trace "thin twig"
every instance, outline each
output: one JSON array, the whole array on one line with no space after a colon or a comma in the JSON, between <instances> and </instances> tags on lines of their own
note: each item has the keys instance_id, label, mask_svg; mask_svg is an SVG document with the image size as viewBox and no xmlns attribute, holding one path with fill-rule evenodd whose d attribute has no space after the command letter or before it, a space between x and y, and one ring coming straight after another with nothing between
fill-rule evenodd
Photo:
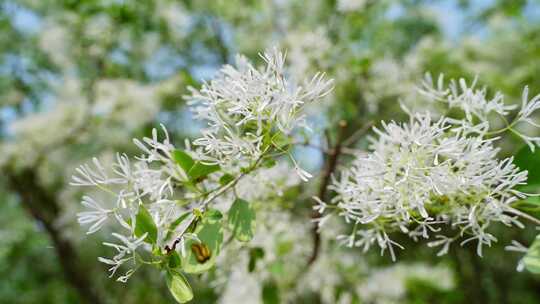
<instances>
[{"instance_id":1,"label":"thin twig","mask_svg":"<svg viewBox=\"0 0 540 304\"><path fill-rule=\"evenodd\" d=\"M339 129L334 148L329 151L325 164L325 168L322 175L322 179L318 193L318 197L322 200L324 200L327 193L327 189L331 179L331 177L336 168L343 144L343 136L347 125L345 120L339 121ZM320 239L320 235L318 229L318 220L322 217L320 213L315 210L312 213L311 217L313 224L311 231L313 242L312 252L307 264L307 267L311 266L317 258L319 253L321 240ZM329 142L331 141L327 132L327 138Z\"/></svg>"},{"instance_id":2,"label":"thin twig","mask_svg":"<svg viewBox=\"0 0 540 304\"><path fill-rule=\"evenodd\" d=\"M202 212L204 212L208 205L218 197L236 185L240 179L247 175L250 172L256 169L260 161L264 157L264 152L255 162L252 168L249 172L243 172L233 180L226 185L222 187L211 195L211 196L201 203L198 209ZM192 213L185 227L179 234L175 239L171 246L166 245L164 248L167 254L175 250L177 245L180 241L189 228L195 221L198 217L193 213Z\"/></svg>"},{"instance_id":3,"label":"thin twig","mask_svg":"<svg viewBox=\"0 0 540 304\"><path fill-rule=\"evenodd\" d=\"M330 151L326 148L318 145L312 144L308 142L293 142L292 145L295 146L301 146L318 150L322 152L323 153L328 154L329 152Z\"/></svg>"},{"instance_id":4,"label":"thin twig","mask_svg":"<svg viewBox=\"0 0 540 304\"><path fill-rule=\"evenodd\" d=\"M364 136L367 131L374 125L373 121L368 121L364 126L353 133L353 134L343 141L342 146L344 147L348 147L352 145L358 141L362 136Z\"/></svg>"}]
</instances>

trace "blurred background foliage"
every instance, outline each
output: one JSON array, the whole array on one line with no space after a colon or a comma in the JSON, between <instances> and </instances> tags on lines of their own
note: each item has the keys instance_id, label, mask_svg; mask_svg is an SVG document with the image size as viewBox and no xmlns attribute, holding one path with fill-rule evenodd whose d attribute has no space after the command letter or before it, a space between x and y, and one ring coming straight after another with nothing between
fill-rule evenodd
<instances>
[{"instance_id":1,"label":"blurred background foliage","mask_svg":"<svg viewBox=\"0 0 540 304\"><path fill-rule=\"evenodd\" d=\"M424 72L444 73L449 77L479 78L480 84L505 92L507 102L519 102L523 85L529 85L534 95L540 92L540 1L524 0L431 1L427 0L321 0L305 1L283 0L243 1L239 0L149 1L95 0L0 0L0 278L0 303L159 303L172 301L160 274L150 269L142 270L125 285L107 278L105 268L95 257L108 255L105 248L98 245L107 238L107 231L87 237L74 220L81 193L67 185L75 166L96 155L102 159L111 159L115 150L135 154L130 138L144 136L159 123L166 125L178 145L198 131L200 125L193 120L182 99L188 85L196 86L210 77L221 65L234 62L235 54L242 53L256 61L258 52L274 45L286 50L292 78L321 70L336 80L336 89L325 107L326 112L312 121L315 131L333 130L338 120L347 119L350 131L384 120L405 118L397 100L419 107L414 89ZM469 247L456 249L443 258L435 257L434 251L408 243L395 264L375 254L362 255L357 251L342 250L333 257L339 261L331 267L337 276L327 294L316 288L297 291L302 284L288 278L289 255L300 241L279 243L270 272L273 279L262 282L261 299L265 303L285 302L281 292L296 290L286 301L298 303L338 302L347 303L540 303L540 276L514 271L518 257L502 249L513 238L530 245L535 235L534 230L500 230L498 243L479 259ZM310 199L297 196L299 189L289 189L277 205L298 218L310 210ZM193 278L197 303L227 302L221 290L208 284L209 278ZM437 272L442 264L452 283L445 287L424 279L426 273ZM314 170L320 168L322 159L315 151L307 151L304 161ZM518 140L508 138L502 155L516 154L522 147ZM522 155L522 163L537 171L538 153ZM337 245L328 239L323 246L331 253ZM414 266L423 261L427 266Z\"/></svg>"}]
</instances>

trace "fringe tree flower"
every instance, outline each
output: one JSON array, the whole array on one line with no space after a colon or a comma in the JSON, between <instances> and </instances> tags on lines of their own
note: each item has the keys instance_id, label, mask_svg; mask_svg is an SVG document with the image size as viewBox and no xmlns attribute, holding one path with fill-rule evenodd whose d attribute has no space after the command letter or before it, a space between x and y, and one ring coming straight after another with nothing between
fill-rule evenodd
<instances>
[{"instance_id":1,"label":"fringe tree flower","mask_svg":"<svg viewBox=\"0 0 540 304\"><path fill-rule=\"evenodd\" d=\"M303 107L324 97L332 89L332 80L325 80L324 74L317 74L301 85L292 82L285 75L283 54L275 50L262 56L267 66L258 70L243 57L238 57L237 67L225 66L214 79L197 90L191 88L192 95L187 98L197 118L208 123L201 136L192 142L186 141L186 151L174 147L163 125L164 138L160 140L156 129L152 130L152 138L134 139L134 143L143 153L133 161L125 155L118 154L115 164L108 168L95 158L92 165L84 164L77 169L71 184L75 186L94 187L115 198L113 204L101 204L87 194L81 203L90 210L78 213L78 220L81 225L89 225L88 233L95 233L114 218L123 233L113 233L123 244L103 243L114 248L119 252L112 259L98 258L102 262L110 266L111 277L124 264L132 267L117 280L124 282L143 264L153 265L167 272L168 285L175 298L180 301L192 299L190 286L180 273L200 273L208 270L214 265L223 241L224 228L221 210L209 207L210 203L226 206L228 233L242 243L248 241L254 236L255 214L253 204L248 201L283 195L284 190L297 184L299 179L307 180L311 175L301 169L288 150L294 144L292 134L296 129L307 127ZM290 166L276 165L276 158L285 155L289 156L298 175L290 177ZM260 173L254 171L263 167Z\"/></svg>"},{"instance_id":2,"label":"fringe tree flower","mask_svg":"<svg viewBox=\"0 0 540 304\"><path fill-rule=\"evenodd\" d=\"M152 130L152 138L145 138L141 141L135 138L134 143L144 152L133 164L126 155L117 154L116 161L111 168L107 168L97 159L93 158L93 166L86 164L80 165L72 179L71 185L95 187L112 196L114 201L112 205L99 204L95 199L87 195L83 197L82 204L90 210L77 213L79 224L84 225L90 224L87 234L98 232L109 220L116 220L120 228L127 233L127 237L114 231L112 235L122 241L126 245L117 245L110 243L103 243L107 246L115 248L120 252L112 259L99 258L101 262L112 266L111 270L111 277L117 269L127 261L131 261L134 269L117 279L125 282L137 268L140 262L136 250L142 243L150 240L160 248L168 241L167 232L171 225L187 209L176 203L173 197L173 187L176 183L186 180L185 172L174 162L172 155L174 148L170 142L166 129L162 127L166 138L159 142L157 130ZM146 225L156 226L150 229L151 235L147 232L143 235L149 239L142 238L143 233L137 230L138 221L147 221ZM185 238L191 239L195 237L188 232L179 241L181 246Z\"/></svg>"},{"instance_id":3,"label":"fringe tree flower","mask_svg":"<svg viewBox=\"0 0 540 304\"><path fill-rule=\"evenodd\" d=\"M477 90L466 86L465 81L453 82L448 90L444 89L441 77L435 90L428 77L425 93L434 100L446 103L449 108L459 108L465 116L459 119L442 116L435 120L429 114L411 113L408 123L382 122L382 129L374 129L377 137L371 139L370 154L357 156L350 167L342 171L339 177L334 179L330 187L336 194L329 205L319 201L315 209L322 213L326 209L333 209L349 223L355 224L351 234L337 237L348 246L362 247L366 251L376 243L380 248L382 253L387 250L395 261L394 246L403 248L388 236L394 232L402 232L414 240L434 238L427 246L441 246L440 254L447 253L450 244L460 238L462 245L472 241L477 241L477 254L482 256L482 245L489 245L498 239L487 231L492 223L499 222L509 226L524 227L516 217L520 213L511 207L513 203L528 196L516 190L516 186L527 184L527 172L519 170L512 162L512 158L498 159L494 134L503 133L499 130L491 131L487 114L496 113L503 117L516 107L504 105L502 94L497 93L493 99L486 99L485 89ZM515 120L502 130L510 129L519 121L531 122L528 117L540 106L539 95L528 102L525 88L523 105ZM531 146L536 138L522 136Z\"/></svg>"},{"instance_id":4,"label":"fringe tree flower","mask_svg":"<svg viewBox=\"0 0 540 304\"><path fill-rule=\"evenodd\" d=\"M260 55L267 65L263 68L255 68L244 56L237 56L236 61L236 67L226 65L218 72L217 76L208 83L203 84L202 88L198 90L190 88L191 94L187 99L196 117L207 122L207 127L202 131L203 136L193 141L194 145L201 148L203 159L209 163L224 165L243 162L260 156L269 142L279 145L279 141L283 141L283 135L288 136L296 127L306 127L305 117L301 110L305 105L318 101L332 90L332 80L326 80L323 74L318 73L306 80L300 85L292 82L286 77L284 68L285 55L275 50ZM299 175L305 180L309 175L298 167Z\"/></svg>"}]
</instances>

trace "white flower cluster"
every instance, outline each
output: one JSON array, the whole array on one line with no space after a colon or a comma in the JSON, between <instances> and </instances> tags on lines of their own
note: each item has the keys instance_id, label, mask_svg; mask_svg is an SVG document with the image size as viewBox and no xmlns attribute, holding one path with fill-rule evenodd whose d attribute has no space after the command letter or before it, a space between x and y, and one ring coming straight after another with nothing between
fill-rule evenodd
<instances>
[{"instance_id":1,"label":"white flower cluster","mask_svg":"<svg viewBox=\"0 0 540 304\"><path fill-rule=\"evenodd\" d=\"M201 158L209 163L228 165L258 158L263 152L266 142L271 142L279 140L280 134L289 135L296 127L306 127L305 117L302 113L302 108L307 104L317 101L330 92L332 88L332 80L326 80L323 74L318 73L301 85L294 84L286 77L284 68L285 56L275 49L260 56L267 62L265 68L257 69L244 56L238 56L236 60L236 67L226 65L220 70L215 78L198 90L190 88L192 94L187 98L196 117L207 122L209 126L201 132L203 136L193 141L195 146L202 148Z\"/></svg>"},{"instance_id":2,"label":"white flower cluster","mask_svg":"<svg viewBox=\"0 0 540 304\"><path fill-rule=\"evenodd\" d=\"M296 185L300 178L307 179L310 174L300 169L286 147L291 144L291 133L296 127L305 125L305 118L301 111L304 105L322 98L331 88L332 81L324 80L323 74L317 74L302 86L296 86L285 77L283 68L285 56L276 51L262 56L268 66L263 70L257 70L243 57L239 57L237 69L230 66L224 67L215 79L198 90L191 88L192 94L188 99L197 117L208 122L208 128L203 130L203 136L193 142L196 149L192 151L190 141L186 141L186 151L175 150L163 125L164 139L160 142L157 130L152 130L152 137L133 141L143 153L134 163L125 155L118 154L115 162L110 169L94 158L92 166L85 164L77 168L71 184L75 186L92 186L113 197L115 204L104 204L88 195L84 196L82 203L88 210L77 214L79 223L89 226L88 233L93 233L101 229L113 217L125 233L113 232L113 236L121 240L122 244L104 244L116 249L119 253L111 259L99 258L103 262L111 266L112 277L120 266L129 261L135 266L117 280L126 281L141 264L163 263L162 257L174 249L185 255L185 241L198 237L189 229L211 201L228 205L240 194L243 199L257 200L282 195L284 189ZM285 154L290 156L299 178L290 175L290 168L285 164L276 164L274 158ZM150 227L146 236L137 231L137 221L148 221ZM157 259L145 262L139 250L150 250ZM105 102L100 109L106 112L110 103L114 107L114 102ZM195 177L193 169L209 171ZM263 156L267 168L258 172L251 172L262 167ZM230 178L230 182L223 184L221 178ZM111 94L109 100L116 100L118 96ZM108 92L110 88L104 86L104 92ZM233 186L235 191L227 192ZM186 168L188 161L192 167Z\"/></svg>"},{"instance_id":3,"label":"white flower cluster","mask_svg":"<svg viewBox=\"0 0 540 304\"><path fill-rule=\"evenodd\" d=\"M452 119L452 123L459 126L455 131L461 131L466 134L471 133L477 134L481 136L498 134L506 131L510 131L523 139L533 152L536 145L540 145L540 137L529 136L521 132L517 129L521 126L539 128L540 124L533 121L534 114L540 107L540 94L530 99L528 87L524 88L522 95L521 105L513 120L509 123L506 117L509 113L517 108L516 104L508 105L504 104L504 95L498 91L491 99L487 97L487 88L476 89L477 78L469 86L464 79L459 79L459 81L451 80L449 85L445 88L444 81L444 77L442 74L438 77L436 85L430 75L426 75L419 92L427 97L430 102L445 104L449 110L456 108L464 112L465 118L461 119ZM503 129L490 132L494 125L489 117L496 113L506 125Z\"/></svg>"},{"instance_id":4,"label":"white flower cluster","mask_svg":"<svg viewBox=\"0 0 540 304\"><path fill-rule=\"evenodd\" d=\"M136 251L138 247L142 245L146 235L137 237L135 232L136 218L140 208L146 208L157 227L157 236L156 244L161 247L167 242L167 234L170 224L186 209L178 205L173 198L173 185L175 181L185 180L185 173L173 162L171 154L174 148L170 142L167 132L163 126L165 138L161 143L158 139L157 130L154 129L152 138L145 138L141 141L134 139L135 144L145 153L132 164L126 155L117 154L116 162L112 166L112 171L107 168L97 159L93 158L93 166L85 164L76 169L76 173L72 178L71 186L93 186L111 195L115 202L112 206L105 207L89 196L84 196L82 204L90 210L77 213L78 220L81 225L90 225L87 234L94 233L100 229L113 217L125 234L115 233L112 235L122 241L123 245L103 243L107 246L117 249L118 254L111 259L99 258L100 261L113 266L111 270L111 277L121 265L131 260L136 267L138 261ZM117 279L125 282L133 272L134 268ZM191 234L185 233L178 246L182 249L184 238L193 238Z\"/></svg>"},{"instance_id":5,"label":"white flower cluster","mask_svg":"<svg viewBox=\"0 0 540 304\"><path fill-rule=\"evenodd\" d=\"M378 137L371 139L371 152L366 155L358 155L350 167L342 171L340 177L334 180L330 187L337 194L330 205L320 201L316 208L321 212L333 208L350 223L354 223L352 234L338 237L347 245L361 247L366 251L376 243L383 253L386 249L395 261L394 246L403 248L389 237L390 233L400 231L415 240L420 238L431 239L427 246L442 246L439 255L447 253L450 244L459 238L464 238L461 244L477 241L477 254L482 256L482 245L489 245L497 239L487 231L491 223L500 222L508 226L523 226L518 220L511 203L528 195L515 190L516 186L526 184L528 172L519 170L512 162L512 158L500 160L496 157L499 149L495 147L496 137L490 136L501 132L491 130L487 115L493 112L505 117L514 108L503 103L501 94L497 93L493 99L486 99L485 89L477 90L467 87L464 81L460 81L461 91L453 84L448 91L444 90L441 77L437 89L426 91L435 99L462 110L464 118L460 119L445 117L434 119L427 113L410 113L410 121L406 123L382 123L382 130L374 129ZM527 89L525 89L523 105L515 120L534 124L529 117L540 105L540 96L527 101ZM522 136L530 145L536 139ZM516 123L512 122L503 130L512 128Z\"/></svg>"}]
</instances>

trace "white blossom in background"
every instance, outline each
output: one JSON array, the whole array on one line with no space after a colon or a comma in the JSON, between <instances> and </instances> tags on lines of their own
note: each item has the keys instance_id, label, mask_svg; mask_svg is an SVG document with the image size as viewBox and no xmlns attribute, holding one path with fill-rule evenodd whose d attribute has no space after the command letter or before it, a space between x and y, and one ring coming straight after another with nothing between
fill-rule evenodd
<instances>
[{"instance_id":1,"label":"white blossom in background","mask_svg":"<svg viewBox=\"0 0 540 304\"><path fill-rule=\"evenodd\" d=\"M390 100L397 106L398 104L394 102L396 99L408 106L413 106L417 100L417 94L415 88L417 84L417 80L423 71L421 59L422 55L420 50L416 49L409 53L401 60L396 59L391 56L387 55L380 59L376 59L370 67L369 72L369 76L362 85L363 89L363 95L365 99L368 113L377 114L381 105L386 105Z\"/></svg>"},{"instance_id":2,"label":"white blossom in background","mask_svg":"<svg viewBox=\"0 0 540 304\"><path fill-rule=\"evenodd\" d=\"M399 264L384 268L372 270L372 273L357 288L357 293L363 302L372 303L402 303L406 295L407 280L420 280L440 290L447 291L455 288L454 275L451 269L447 266L434 266L418 263L415 264Z\"/></svg>"},{"instance_id":3,"label":"white blossom in background","mask_svg":"<svg viewBox=\"0 0 540 304\"><path fill-rule=\"evenodd\" d=\"M386 250L395 261L395 248L404 248L390 238L391 233L402 232L414 240L429 239L428 246L441 248L438 255L447 253L450 244L459 239L461 245L474 241L477 245L477 252L481 257L483 245L490 245L498 239L487 230L492 223L499 222L509 226L523 227L517 216L519 212L512 208L512 203L529 196L516 190L517 186L526 184L528 172L519 170L512 162L513 158L497 159L499 149L495 147L496 135L521 121L534 124L529 118L539 106L540 96L528 100L527 88L524 90L522 107L517 112L516 119L502 130L492 130L487 116L492 113L506 117L514 108L504 104L500 92L488 100L484 89L476 90L474 86L468 87L464 81L452 82L450 89L444 89L442 76L435 86L429 77L422 92L434 100L446 104L448 108L457 108L465 114L463 120L443 116L434 120L429 113L413 113L407 110L411 118L407 123L382 122L382 129L374 128L377 137L371 139L370 154L358 155L349 168L343 170L329 187L337 194L331 202L331 209L355 226L351 235L342 235L337 238L350 247L361 247L365 252L373 245L377 245L383 254ZM322 213L330 207L324 202L319 202L317 209ZM536 139L521 135L532 146Z\"/></svg>"},{"instance_id":4,"label":"white blossom in background","mask_svg":"<svg viewBox=\"0 0 540 304\"><path fill-rule=\"evenodd\" d=\"M41 154L38 152L44 152L48 149L57 148L57 143L71 135L72 129L66 127L80 124L83 120L87 109L79 104L72 104L65 102L61 102L52 109L48 111L28 115L12 122L8 127L8 131L13 136L13 140L6 140L0 144L2 151L0 158L0 165L8 164L18 167L23 167L33 164Z\"/></svg>"},{"instance_id":5,"label":"white blossom in background","mask_svg":"<svg viewBox=\"0 0 540 304\"><path fill-rule=\"evenodd\" d=\"M247 176L238 182L236 189L238 196L250 201L264 201L264 199L283 196L284 192L288 189L301 183L301 180L299 176L291 173L294 169L289 166L286 162L280 162L270 168L262 168L254 173L253 175Z\"/></svg>"},{"instance_id":6,"label":"white blossom in background","mask_svg":"<svg viewBox=\"0 0 540 304\"><path fill-rule=\"evenodd\" d=\"M210 82L204 84L199 90L190 87L191 95L187 97L188 103L192 108L196 118L207 122L207 126L202 132L202 137L198 138L193 141L194 146L199 147L200 155L202 159L209 163L224 165L247 163L252 160L256 159L264 153L263 148L278 138L280 134L289 135L295 129L299 127L306 127L305 115L301 111L305 105L318 101L332 90L332 80L326 80L323 74L318 73L299 84L291 82L287 77L284 69L285 55L275 50L260 55L267 65L260 68L254 67L245 57L241 56L236 57L236 67L225 65ZM298 174L305 177L305 172L300 169Z\"/></svg>"},{"instance_id":7,"label":"white blossom in background","mask_svg":"<svg viewBox=\"0 0 540 304\"><path fill-rule=\"evenodd\" d=\"M288 65L291 76L295 79L302 80L307 75L311 73L314 68L324 70L330 67L328 57L332 49L332 44L327 34L327 29L321 26L309 31L290 31L284 39L284 43L288 51L287 53L289 65Z\"/></svg>"},{"instance_id":8,"label":"white blossom in background","mask_svg":"<svg viewBox=\"0 0 540 304\"><path fill-rule=\"evenodd\" d=\"M230 273L222 280L227 281L223 287L223 290L220 294L219 303L227 304L246 303L251 303L255 304L262 303L262 284L261 280L256 273L249 273L246 266L248 263L248 258L243 254L239 259L236 253L237 260L235 258L236 265L230 268Z\"/></svg>"},{"instance_id":9,"label":"white blossom in background","mask_svg":"<svg viewBox=\"0 0 540 304\"><path fill-rule=\"evenodd\" d=\"M261 291L265 281L272 278L277 281L278 285L289 285L295 283L295 278L304 270L303 266L311 248L309 239L305 237L309 232L311 228L310 222L293 218L290 213L285 212L271 204L266 204L265 209L257 213L257 227L255 237L248 243L251 248L260 247L264 252L264 257L257 262L255 270L251 273L247 271L248 255L247 249L242 251L238 243L235 248L230 248L222 253L218 258L217 267L217 277L212 284L219 290L223 288L219 303L237 303L241 302L256 303L262 303ZM294 296L294 290L280 290L280 294L285 303L287 298ZM279 265L283 267L283 275L277 276L271 272L272 265ZM238 282L243 282L239 287Z\"/></svg>"},{"instance_id":10,"label":"white blossom in background","mask_svg":"<svg viewBox=\"0 0 540 304\"><path fill-rule=\"evenodd\" d=\"M121 123L123 127L123 132L132 132L143 123L147 123L154 119L158 112L160 107L159 98L159 86L139 83L135 81L124 79L104 79L97 82L95 86L95 100L92 106L92 113L96 116L106 117L110 123Z\"/></svg>"},{"instance_id":11,"label":"white blossom in background","mask_svg":"<svg viewBox=\"0 0 540 304\"><path fill-rule=\"evenodd\" d=\"M83 133L79 136L85 138L86 126L99 119L100 123L95 125L94 133L101 133L98 140L100 144L116 143L141 126L153 120L160 107L160 94L171 89L166 87L165 83L157 85L145 85L134 81L122 79L102 79L96 82L92 100L85 96L82 83L77 79L68 76L59 83L52 83L56 96L56 101L48 111L29 114L12 122L8 127L9 131L13 136L14 140L7 140L0 144L4 152L0 159L0 163L11 162L22 166L32 164L40 153L35 152L50 152L47 150L60 150L64 148L63 141L76 133ZM52 163L58 162L60 167L65 167L65 155L49 154L47 159Z\"/></svg>"},{"instance_id":12,"label":"white blossom in background","mask_svg":"<svg viewBox=\"0 0 540 304\"><path fill-rule=\"evenodd\" d=\"M184 7L177 3L172 3L165 1L159 1L157 7L157 13L166 23L168 27L172 34L177 38L181 38L185 36L188 32L188 28L191 22L191 18L190 16Z\"/></svg>"},{"instance_id":13,"label":"white blossom in background","mask_svg":"<svg viewBox=\"0 0 540 304\"><path fill-rule=\"evenodd\" d=\"M56 22L47 20L40 33L38 43L39 47L47 54L54 64L66 68L72 66L74 63L70 53L69 54L71 39L69 30Z\"/></svg>"},{"instance_id":14,"label":"white blossom in background","mask_svg":"<svg viewBox=\"0 0 540 304\"><path fill-rule=\"evenodd\" d=\"M366 4L366 0L338 0L337 3L337 10L341 12L346 12L344 13L351 12L360 11L364 8Z\"/></svg>"},{"instance_id":15,"label":"white blossom in background","mask_svg":"<svg viewBox=\"0 0 540 304\"><path fill-rule=\"evenodd\" d=\"M95 14L88 18L84 25L83 34L85 38L92 42L89 46L87 50L90 55L94 56L106 56L109 49L106 47L116 38L114 35L115 30L113 21L108 14Z\"/></svg>"}]
</instances>

